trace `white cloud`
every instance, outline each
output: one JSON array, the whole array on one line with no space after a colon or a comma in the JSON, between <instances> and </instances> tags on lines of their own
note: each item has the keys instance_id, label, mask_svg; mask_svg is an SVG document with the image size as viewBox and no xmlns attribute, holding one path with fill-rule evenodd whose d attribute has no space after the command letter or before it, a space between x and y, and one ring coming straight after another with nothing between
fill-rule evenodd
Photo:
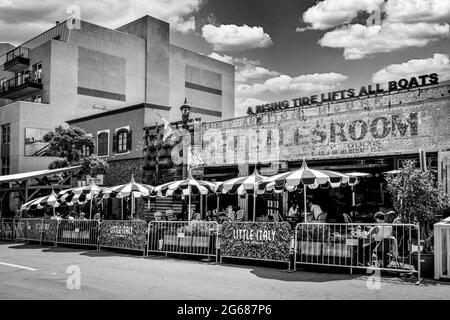
<instances>
[{"instance_id":1,"label":"white cloud","mask_svg":"<svg viewBox=\"0 0 450 320\"><path fill-rule=\"evenodd\" d=\"M389 81L398 80L404 78L425 74L438 73L440 81L450 80L450 65L449 56L445 54L435 53L432 58L418 59L413 59L400 64L392 64L380 70L373 74L372 81L375 83L385 83Z\"/></svg>"},{"instance_id":2,"label":"white cloud","mask_svg":"<svg viewBox=\"0 0 450 320\"><path fill-rule=\"evenodd\" d=\"M240 26L234 25L221 25L217 27L211 24L207 24L202 27L202 36L207 42L213 45L214 50L219 51L235 51L267 47L273 44L270 36L266 33L265 33L263 28L255 26L251 27L247 25Z\"/></svg>"},{"instance_id":3,"label":"white cloud","mask_svg":"<svg viewBox=\"0 0 450 320\"><path fill-rule=\"evenodd\" d=\"M389 0L386 4L385 8L388 20L392 22L414 23L415 22L448 22L450 19L450 0L445 0Z\"/></svg>"},{"instance_id":4,"label":"white cloud","mask_svg":"<svg viewBox=\"0 0 450 320\"><path fill-rule=\"evenodd\" d=\"M318 42L323 47L344 48L344 56L346 60L361 59L375 53L385 52L389 52L407 47L423 47L431 42L444 39L449 38L450 34L450 28L448 24L437 24L421 23L409 24L385 22L381 25L367 26L358 24L342 27L326 33Z\"/></svg>"},{"instance_id":5,"label":"white cloud","mask_svg":"<svg viewBox=\"0 0 450 320\"><path fill-rule=\"evenodd\" d=\"M215 52L213 52L207 56L209 57L226 63L233 64L234 64L234 58L230 56L226 55L222 55Z\"/></svg>"},{"instance_id":6,"label":"white cloud","mask_svg":"<svg viewBox=\"0 0 450 320\"><path fill-rule=\"evenodd\" d=\"M268 69L260 66L261 64L259 60L252 60L244 57L240 58L234 58L230 56L226 55L221 55L214 52L207 56L228 63L236 65L236 82L241 83L245 83L257 80L261 80L266 78L273 77L279 75L279 73L275 71L268 70Z\"/></svg>"},{"instance_id":7,"label":"white cloud","mask_svg":"<svg viewBox=\"0 0 450 320\"><path fill-rule=\"evenodd\" d=\"M68 7L72 5L78 6L81 10L81 19L110 28L116 28L141 17L147 15L169 22L173 30L184 32L195 30L195 19L194 14L198 12L205 0L125 0L121 1L111 0L84 1L80 0L43 0L39 1L19 0L0 0L0 39L18 44L31 38L53 26L56 21L65 21L70 15L67 11Z\"/></svg>"},{"instance_id":8,"label":"white cloud","mask_svg":"<svg viewBox=\"0 0 450 320\"><path fill-rule=\"evenodd\" d=\"M318 74L320 73L301 75L296 77L292 77L287 75L278 75L280 76L270 78L261 83L256 83L251 85L247 84L242 84L237 86L237 95L242 98L247 97L254 97L266 92L270 92L276 94L307 94L317 92L333 90L335 88L341 85L341 82L345 81L348 77L338 73L331 72Z\"/></svg>"},{"instance_id":9,"label":"white cloud","mask_svg":"<svg viewBox=\"0 0 450 320\"><path fill-rule=\"evenodd\" d=\"M381 6L384 0L324 0L307 9L303 14L303 21L310 25L305 28L297 28L296 32L302 32L308 29L321 30L325 30L345 24L350 23L355 18L356 18L359 11L366 11Z\"/></svg>"}]
</instances>

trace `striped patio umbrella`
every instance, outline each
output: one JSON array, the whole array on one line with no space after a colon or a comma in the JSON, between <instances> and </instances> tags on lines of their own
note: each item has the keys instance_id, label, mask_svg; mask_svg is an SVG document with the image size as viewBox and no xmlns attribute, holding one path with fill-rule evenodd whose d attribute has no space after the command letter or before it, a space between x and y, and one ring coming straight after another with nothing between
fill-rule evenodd
<instances>
[{"instance_id":1,"label":"striped patio umbrella","mask_svg":"<svg viewBox=\"0 0 450 320\"><path fill-rule=\"evenodd\" d=\"M317 189L319 186L337 188L348 184L353 186L356 182L356 177L351 177L342 173L333 171L309 169L305 160L303 160L303 163L300 169L293 171L280 174L274 176L266 179L259 184L258 189L258 193L267 191L268 192L274 191L275 192L289 191L291 192L297 190L299 186L303 186L304 200L304 212L307 213L306 198L306 187L313 189ZM305 215L305 222L306 220L306 213Z\"/></svg>"},{"instance_id":2,"label":"striped patio umbrella","mask_svg":"<svg viewBox=\"0 0 450 320\"><path fill-rule=\"evenodd\" d=\"M52 190L52 192L50 195L38 198L30 201L26 203L21 206L21 210L40 209L44 208L45 207L51 207L55 208L60 206L60 202L58 201L56 193Z\"/></svg>"},{"instance_id":3,"label":"striped patio umbrella","mask_svg":"<svg viewBox=\"0 0 450 320\"><path fill-rule=\"evenodd\" d=\"M192 194L197 194L206 195L210 193L215 193L216 185L215 183L206 181L198 180L194 179L190 173L188 179L175 181L171 182L155 187L153 193L158 196L162 197L171 196L176 192L182 192L182 194L189 197L189 208L188 219L191 220L191 200Z\"/></svg>"},{"instance_id":4,"label":"striped patio umbrella","mask_svg":"<svg viewBox=\"0 0 450 320\"><path fill-rule=\"evenodd\" d=\"M101 192L101 196L105 199L110 198L119 198L123 199L124 198L131 197L131 217L133 217L134 209L134 198L149 197L155 188L152 186L146 184L142 184L135 182L133 174L131 180L128 184L121 185L110 188L108 188Z\"/></svg>"},{"instance_id":5,"label":"striped patio umbrella","mask_svg":"<svg viewBox=\"0 0 450 320\"><path fill-rule=\"evenodd\" d=\"M100 194L105 188L100 187L96 185L93 180L90 185L86 186L80 187L64 190L58 193L58 199L62 201L66 202L67 205L72 206L75 204L83 204L90 200L90 212L89 219L93 218L92 217L92 206L93 198Z\"/></svg>"},{"instance_id":6,"label":"striped patio umbrella","mask_svg":"<svg viewBox=\"0 0 450 320\"><path fill-rule=\"evenodd\" d=\"M253 222L256 218L256 200L258 184L268 177L260 175L256 169L255 169L252 175L242 177L234 178L218 184L215 190L217 194L236 194L240 195L247 194L253 194Z\"/></svg>"}]
</instances>

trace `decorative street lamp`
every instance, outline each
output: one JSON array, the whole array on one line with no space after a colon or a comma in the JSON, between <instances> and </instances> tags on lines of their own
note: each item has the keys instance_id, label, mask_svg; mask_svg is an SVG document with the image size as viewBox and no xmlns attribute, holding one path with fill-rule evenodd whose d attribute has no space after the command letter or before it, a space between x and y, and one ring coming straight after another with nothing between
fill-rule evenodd
<instances>
[{"instance_id":1,"label":"decorative street lamp","mask_svg":"<svg viewBox=\"0 0 450 320\"><path fill-rule=\"evenodd\" d=\"M192 108L187 102L187 100L186 97L184 103L180 108L182 115L182 117L183 127L187 127L187 124L189 120L189 116L192 109Z\"/></svg>"}]
</instances>

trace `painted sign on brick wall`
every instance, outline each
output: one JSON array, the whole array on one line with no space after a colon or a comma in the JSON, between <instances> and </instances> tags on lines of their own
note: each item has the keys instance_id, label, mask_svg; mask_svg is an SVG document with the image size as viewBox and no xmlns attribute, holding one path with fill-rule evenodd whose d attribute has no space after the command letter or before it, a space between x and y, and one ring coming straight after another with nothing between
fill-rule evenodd
<instances>
[{"instance_id":1,"label":"painted sign on brick wall","mask_svg":"<svg viewBox=\"0 0 450 320\"><path fill-rule=\"evenodd\" d=\"M420 149L435 151L439 148L450 147L450 129L448 123L450 116L449 105L450 101L449 86L445 93L441 87L419 91L407 92L314 107L305 109L297 108L231 120L204 124L203 129L203 159L207 165L215 165L296 160L304 158L317 159L369 156L408 153L416 153Z\"/></svg>"}]
</instances>

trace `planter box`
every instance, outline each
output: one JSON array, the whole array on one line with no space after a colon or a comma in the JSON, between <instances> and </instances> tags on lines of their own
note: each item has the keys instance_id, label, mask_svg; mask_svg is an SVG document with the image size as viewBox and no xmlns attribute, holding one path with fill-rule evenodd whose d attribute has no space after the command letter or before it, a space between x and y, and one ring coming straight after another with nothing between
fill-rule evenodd
<instances>
[{"instance_id":1,"label":"planter box","mask_svg":"<svg viewBox=\"0 0 450 320\"><path fill-rule=\"evenodd\" d=\"M179 243L180 247L191 247L192 245L192 236L187 236L179 238Z\"/></svg>"},{"instance_id":2,"label":"planter box","mask_svg":"<svg viewBox=\"0 0 450 320\"><path fill-rule=\"evenodd\" d=\"M174 235L165 235L164 238L164 245L169 246L178 246L178 238Z\"/></svg>"},{"instance_id":3,"label":"planter box","mask_svg":"<svg viewBox=\"0 0 450 320\"><path fill-rule=\"evenodd\" d=\"M319 242L315 242L299 241L298 244L299 253L305 255L310 255L317 256L321 255L323 243Z\"/></svg>"},{"instance_id":4,"label":"planter box","mask_svg":"<svg viewBox=\"0 0 450 320\"><path fill-rule=\"evenodd\" d=\"M200 247L205 248L209 247L210 239L210 237L208 236L193 236L193 241L192 245L195 247Z\"/></svg>"},{"instance_id":5,"label":"planter box","mask_svg":"<svg viewBox=\"0 0 450 320\"><path fill-rule=\"evenodd\" d=\"M434 276L434 254L425 254L421 253L420 257L421 261L421 276L429 278L433 278ZM412 258L412 262L415 269L418 270L418 255L414 252L411 256Z\"/></svg>"},{"instance_id":6,"label":"planter box","mask_svg":"<svg viewBox=\"0 0 450 320\"><path fill-rule=\"evenodd\" d=\"M330 256L338 257L349 258L352 256L353 250L353 246L351 246L344 244L325 244L323 247L323 254L325 257Z\"/></svg>"}]
</instances>

